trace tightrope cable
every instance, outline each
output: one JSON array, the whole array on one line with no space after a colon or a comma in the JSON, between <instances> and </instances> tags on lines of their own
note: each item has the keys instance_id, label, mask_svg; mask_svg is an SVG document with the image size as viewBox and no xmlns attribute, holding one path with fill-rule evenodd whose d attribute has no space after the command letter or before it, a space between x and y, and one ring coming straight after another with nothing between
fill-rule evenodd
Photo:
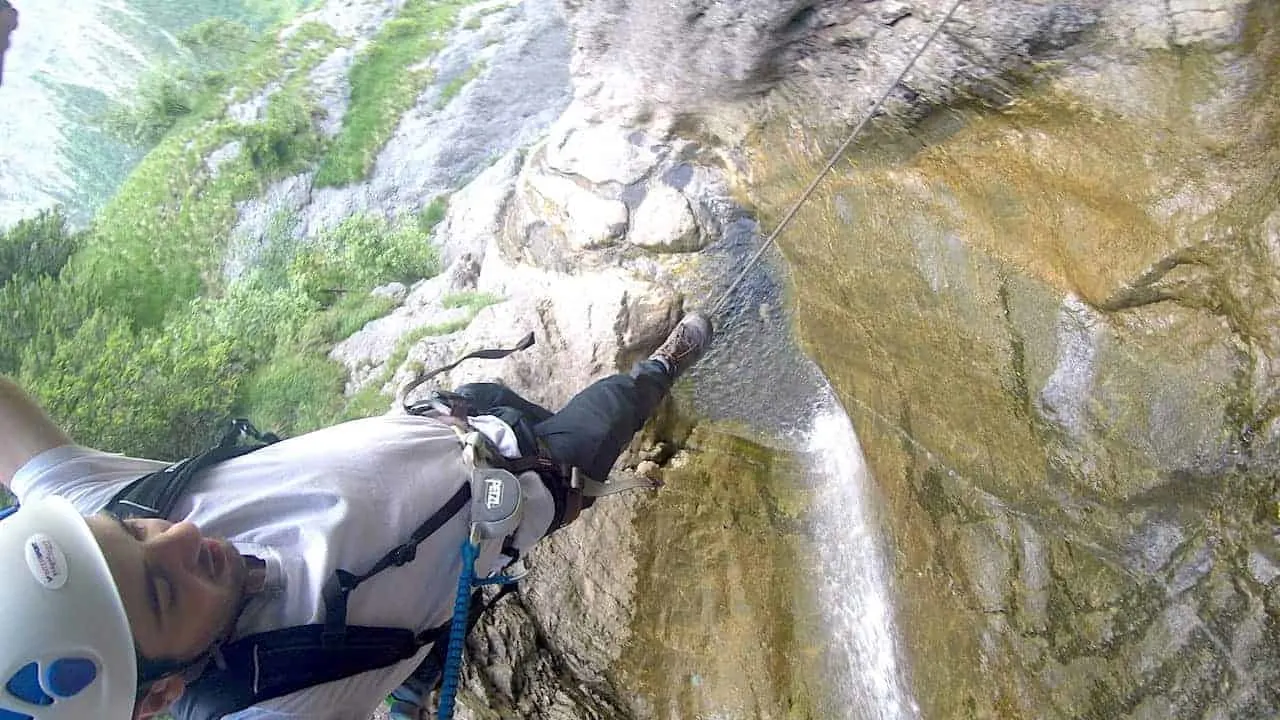
<instances>
[{"instance_id":1,"label":"tightrope cable","mask_svg":"<svg viewBox=\"0 0 1280 720\"><path fill-rule=\"evenodd\" d=\"M890 83L871 109L854 128L845 140L833 154L824 169L816 175L805 190L754 255L747 263L742 271L724 292L709 313L713 317L718 314L732 293L769 248L775 243L777 238L811 196L821 182L835 167L846 151L853 143L872 119L877 115L894 90L903 80L924 53L933 43L964 0L954 0L949 10L894 80Z\"/></svg>"}]
</instances>

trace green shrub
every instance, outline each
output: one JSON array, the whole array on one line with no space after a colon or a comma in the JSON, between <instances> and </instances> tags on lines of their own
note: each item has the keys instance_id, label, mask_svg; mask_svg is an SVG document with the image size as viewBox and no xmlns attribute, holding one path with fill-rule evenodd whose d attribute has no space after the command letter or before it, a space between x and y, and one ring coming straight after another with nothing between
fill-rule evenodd
<instances>
[{"instance_id":1,"label":"green shrub","mask_svg":"<svg viewBox=\"0 0 1280 720\"><path fill-rule=\"evenodd\" d=\"M30 352L42 357L51 354L62 337L73 336L83 322L93 314L96 303L91 295L75 292L63 281L45 275L32 280L14 280L0 287L0 373L17 375L24 353Z\"/></svg>"},{"instance_id":2,"label":"green shrub","mask_svg":"<svg viewBox=\"0 0 1280 720\"><path fill-rule=\"evenodd\" d=\"M178 41L185 48L195 54L195 61L207 67L225 67L238 65L244 62L247 54L254 48L258 41L258 35L247 25L222 17L217 17L204 20L178 34Z\"/></svg>"},{"instance_id":3,"label":"green shrub","mask_svg":"<svg viewBox=\"0 0 1280 720\"><path fill-rule=\"evenodd\" d=\"M210 444L229 415L237 384L230 361L233 344L229 338L209 337L200 327L177 324L136 334L128 320L97 312L46 356L25 353L20 377L22 383L78 442L108 450L167 460L199 452Z\"/></svg>"},{"instance_id":4,"label":"green shrub","mask_svg":"<svg viewBox=\"0 0 1280 720\"><path fill-rule=\"evenodd\" d=\"M343 391L346 378L346 368L315 351L297 353L287 351L276 354L271 361L254 372L246 381L239 405L243 413L251 417L258 426L289 435L295 435L330 425L338 419L345 406Z\"/></svg>"},{"instance_id":5,"label":"green shrub","mask_svg":"<svg viewBox=\"0 0 1280 720\"><path fill-rule=\"evenodd\" d=\"M339 418L342 421L378 416L385 414L390 410L392 399L381 391L381 383L368 385L357 392L348 400Z\"/></svg>"},{"instance_id":6,"label":"green shrub","mask_svg":"<svg viewBox=\"0 0 1280 720\"><path fill-rule=\"evenodd\" d=\"M92 294L72 293L60 278L62 270L83 239L83 235L69 232L64 214L60 208L41 212L36 217L21 221L9 230L0 232L0 373L15 374L19 368L22 352L28 343L46 340L53 336L73 333L92 312Z\"/></svg>"},{"instance_id":7,"label":"green shrub","mask_svg":"<svg viewBox=\"0 0 1280 720\"><path fill-rule=\"evenodd\" d=\"M220 145L220 139L179 133L166 138L135 169L115 197L99 213L84 246L67 265L70 280L80 291L95 295L104 308L121 317L129 317L139 326L157 326L172 307L180 306L208 290L205 283L216 277L229 232L237 217L235 203L258 187L259 180L243 158L228 162L215 180L202 178L203 155Z\"/></svg>"},{"instance_id":8,"label":"green shrub","mask_svg":"<svg viewBox=\"0 0 1280 720\"><path fill-rule=\"evenodd\" d=\"M433 231L446 216L449 204L449 195L445 194L434 197L426 207L417 214L417 222L419 230L424 236L430 236Z\"/></svg>"},{"instance_id":9,"label":"green shrub","mask_svg":"<svg viewBox=\"0 0 1280 720\"><path fill-rule=\"evenodd\" d=\"M504 299L494 294L470 291L448 294L441 301L442 306L448 308L467 308L473 316L481 309L500 302Z\"/></svg>"},{"instance_id":10,"label":"green shrub","mask_svg":"<svg viewBox=\"0 0 1280 720\"><path fill-rule=\"evenodd\" d=\"M437 102L437 109L443 108L451 102L465 86L480 75L488 65L482 60L476 62L465 71L450 81L442 90Z\"/></svg>"},{"instance_id":11,"label":"green shrub","mask_svg":"<svg viewBox=\"0 0 1280 720\"><path fill-rule=\"evenodd\" d=\"M296 339L298 346L306 348L326 348L351 336L373 320L384 316L397 305L392 299L364 293L343 295L333 306L323 311L312 315L302 327Z\"/></svg>"},{"instance_id":12,"label":"green shrub","mask_svg":"<svg viewBox=\"0 0 1280 720\"><path fill-rule=\"evenodd\" d=\"M295 171L317 154L323 143L312 121L313 105L304 96L301 90L283 89L273 94L268 103L266 116L263 122L248 126L243 129L244 152L255 169L263 173L283 174Z\"/></svg>"},{"instance_id":13,"label":"green shrub","mask_svg":"<svg viewBox=\"0 0 1280 720\"><path fill-rule=\"evenodd\" d=\"M109 113L104 120L106 128L111 134L128 143L140 146L152 145L157 142L182 119L190 115L196 107L199 88L199 80L192 71L172 63L166 63L157 69L150 71L142 77L133 93L135 99L131 105L120 107Z\"/></svg>"},{"instance_id":14,"label":"green shrub","mask_svg":"<svg viewBox=\"0 0 1280 720\"><path fill-rule=\"evenodd\" d=\"M273 287L258 282L256 276L251 275L247 279L233 283L222 296L196 299L185 312L186 321L206 327L211 337L227 337L235 340L232 357L239 367L252 368L268 360L281 346L292 342L316 310L315 305L289 288Z\"/></svg>"},{"instance_id":15,"label":"green shrub","mask_svg":"<svg viewBox=\"0 0 1280 720\"><path fill-rule=\"evenodd\" d=\"M410 281L435 275L439 269L436 251L415 227L394 227L383 218L367 215L357 215L348 218L297 253L290 267L291 283L308 297L326 307L333 305L345 294L364 293L378 285L393 281Z\"/></svg>"},{"instance_id":16,"label":"green shrub","mask_svg":"<svg viewBox=\"0 0 1280 720\"><path fill-rule=\"evenodd\" d=\"M11 228L0 232L0 286L13 279L33 279L40 276L56 277L78 246L82 236L71 232L67 226L66 216L60 207L50 210L43 210L34 217L20 221Z\"/></svg>"},{"instance_id":17,"label":"green shrub","mask_svg":"<svg viewBox=\"0 0 1280 720\"><path fill-rule=\"evenodd\" d=\"M132 103L118 107L109 112L103 120L106 129L121 140L139 146L152 146L184 119L194 116L203 116L219 105L218 97L227 90L231 70L244 62L256 43L255 35L248 27L227 19L213 18L202 22L179 34L182 51L175 59L169 60L143 74L134 90Z\"/></svg>"}]
</instances>

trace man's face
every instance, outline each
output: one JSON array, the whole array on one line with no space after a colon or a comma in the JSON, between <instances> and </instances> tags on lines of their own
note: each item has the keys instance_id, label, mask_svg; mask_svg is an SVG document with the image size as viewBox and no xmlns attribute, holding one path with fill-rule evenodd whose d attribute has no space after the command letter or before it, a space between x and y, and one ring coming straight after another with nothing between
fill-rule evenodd
<instances>
[{"instance_id":1,"label":"man's face","mask_svg":"<svg viewBox=\"0 0 1280 720\"><path fill-rule=\"evenodd\" d=\"M159 520L118 520L105 513L86 519L103 552L122 598L136 644L143 656L150 659L185 661L198 657L226 633L241 602L247 572L243 557L226 541L202 537L196 526L188 522L176 523Z\"/></svg>"}]
</instances>

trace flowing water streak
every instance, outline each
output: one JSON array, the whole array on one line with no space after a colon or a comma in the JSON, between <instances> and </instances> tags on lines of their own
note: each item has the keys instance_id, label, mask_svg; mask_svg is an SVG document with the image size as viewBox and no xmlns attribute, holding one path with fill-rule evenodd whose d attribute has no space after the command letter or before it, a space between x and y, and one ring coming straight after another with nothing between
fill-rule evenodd
<instances>
[{"instance_id":1,"label":"flowing water streak","mask_svg":"<svg viewBox=\"0 0 1280 720\"><path fill-rule=\"evenodd\" d=\"M829 638L830 687L847 709L847 718L859 720L905 720L919 718L919 709L912 696L905 663L899 656L889 573L876 515L877 500L852 422L828 387L814 409L806 455L816 490L812 512L816 528L820 579L817 587Z\"/></svg>"},{"instance_id":2,"label":"flowing water streak","mask_svg":"<svg viewBox=\"0 0 1280 720\"><path fill-rule=\"evenodd\" d=\"M77 196L100 194L84 186L96 184L91 175L101 175L115 159L102 157L104 153L120 154L120 148L105 148L87 133L108 100L121 97L148 62L148 44L173 40L151 28L122 0L61 0L57 2L19 0L20 24L5 62L4 84L0 89L0 229L57 203L75 203Z\"/></svg>"}]
</instances>

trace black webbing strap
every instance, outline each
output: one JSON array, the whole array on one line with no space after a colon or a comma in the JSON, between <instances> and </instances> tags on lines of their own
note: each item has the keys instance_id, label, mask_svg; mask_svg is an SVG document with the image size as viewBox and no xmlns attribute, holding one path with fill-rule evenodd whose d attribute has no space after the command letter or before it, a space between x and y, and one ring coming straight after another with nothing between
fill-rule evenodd
<instances>
[{"instance_id":1,"label":"black webbing strap","mask_svg":"<svg viewBox=\"0 0 1280 720\"><path fill-rule=\"evenodd\" d=\"M529 332L514 346L510 348L494 348L478 350L464 356L445 366L436 368L416 377L398 393L398 398L405 398L415 388L438 375L451 370L467 360L474 359L502 359L516 352L522 351L532 346L536 340L533 332Z\"/></svg>"},{"instance_id":2,"label":"black webbing strap","mask_svg":"<svg viewBox=\"0 0 1280 720\"><path fill-rule=\"evenodd\" d=\"M408 564L416 557L417 547L467 505L471 496L470 483L463 483L448 502L416 529L407 541L388 552L366 573L357 575L339 568L326 583L322 592L325 605L324 642L341 646L348 631L346 620L349 595L362 582L390 567Z\"/></svg>"},{"instance_id":3,"label":"black webbing strap","mask_svg":"<svg viewBox=\"0 0 1280 720\"><path fill-rule=\"evenodd\" d=\"M419 382L424 382L439 374L452 370L463 362L472 359L488 359L493 360L502 359L512 354L526 349L532 346L535 340L534 333L529 331L513 348L501 349L484 349L472 352L460 358L448 365L433 370L418 378Z\"/></svg>"},{"instance_id":4,"label":"black webbing strap","mask_svg":"<svg viewBox=\"0 0 1280 720\"><path fill-rule=\"evenodd\" d=\"M196 473L215 464L255 451L266 445L249 446L220 446L135 480L114 496L105 509L108 513L124 518L166 518Z\"/></svg>"},{"instance_id":5,"label":"black webbing strap","mask_svg":"<svg viewBox=\"0 0 1280 720\"><path fill-rule=\"evenodd\" d=\"M325 625L317 624L290 627L248 636L222 647L223 664L212 665L189 687L173 709L174 716L183 720L215 720L248 707L310 687L387 667L412 657L424 647L447 637L449 622L420 633L401 628L353 626L348 628L341 643L335 645L325 642Z\"/></svg>"},{"instance_id":6,"label":"black webbing strap","mask_svg":"<svg viewBox=\"0 0 1280 720\"><path fill-rule=\"evenodd\" d=\"M231 426L216 446L205 452L174 464L162 470L148 474L131 483L114 496L105 509L109 513L122 518L164 519L170 513L196 473L215 464L250 453L281 440L275 433L261 433L247 420L239 418L231 421ZM243 436L257 440L258 444L241 446L237 443Z\"/></svg>"}]
</instances>

